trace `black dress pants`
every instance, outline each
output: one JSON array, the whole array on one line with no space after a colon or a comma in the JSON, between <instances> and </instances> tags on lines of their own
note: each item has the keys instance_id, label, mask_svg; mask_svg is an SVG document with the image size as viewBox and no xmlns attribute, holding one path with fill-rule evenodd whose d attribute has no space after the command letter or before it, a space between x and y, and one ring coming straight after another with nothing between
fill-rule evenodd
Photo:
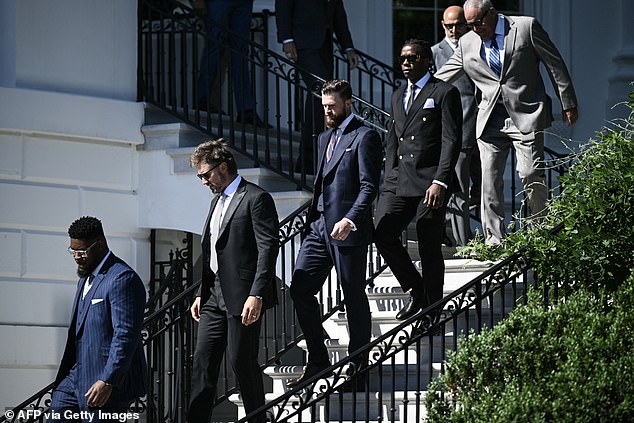
<instances>
[{"instance_id":1,"label":"black dress pants","mask_svg":"<svg viewBox=\"0 0 634 423\"><path fill-rule=\"evenodd\" d=\"M247 414L265 403L262 373L258 361L259 341L261 318L256 323L246 326L241 323L241 316L228 315L223 302L214 288L212 293L201 309L197 340L194 356L192 374L191 396L188 413L188 423L209 423L217 391L217 385L222 359L226 350L226 359L232 368L240 387L240 391ZM261 414L248 422L265 422L265 415Z\"/></svg>"},{"instance_id":2,"label":"black dress pants","mask_svg":"<svg viewBox=\"0 0 634 423\"><path fill-rule=\"evenodd\" d=\"M445 268L442 253L442 240L444 229L444 218L446 210L446 205L437 209L429 209L423 202L425 197L401 197L390 191L383 191L380 195L376 211L374 240L378 250L405 291L412 289L415 293L424 295L425 301L424 308L441 299L443 295L444 273ZM410 256L401 241L400 236L415 216L418 247L422 265L422 275L415 267Z\"/></svg>"}]
</instances>

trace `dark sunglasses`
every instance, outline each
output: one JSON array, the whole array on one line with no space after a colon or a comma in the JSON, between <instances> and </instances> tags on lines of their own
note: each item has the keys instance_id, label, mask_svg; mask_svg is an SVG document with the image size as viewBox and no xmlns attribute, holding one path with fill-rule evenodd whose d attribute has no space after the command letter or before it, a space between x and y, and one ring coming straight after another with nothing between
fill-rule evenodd
<instances>
[{"instance_id":1,"label":"dark sunglasses","mask_svg":"<svg viewBox=\"0 0 634 423\"><path fill-rule=\"evenodd\" d=\"M483 24L483 22L489 13L492 9L488 9L480 18L470 23L466 24L469 29L475 29L481 27Z\"/></svg>"},{"instance_id":2,"label":"dark sunglasses","mask_svg":"<svg viewBox=\"0 0 634 423\"><path fill-rule=\"evenodd\" d=\"M210 173L222 163L223 162L220 162L210 168L207 172L195 175L201 180L209 180L210 176Z\"/></svg>"},{"instance_id":3,"label":"dark sunglasses","mask_svg":"<svg viewBox=\"0 0 634 423\"><path fill-rule=\"evenodd\" d=\"M466 23L462 22L458 22L460 23L448 24L443 23L444 27L450 30L457 28L462 28L466 26Z\"/></svg>"},{"instance_id":4,"label":"dark sunglasses","mask_svg":"<svg viewBox=\"0 0 634 423\"><path fill-rule=\"evenodd\" d=\"M411 54L413 55L409 55L401 56L399 58L399 62L402 64L406 62L413 63L419 60L421 56L418 54Z\"/></svg>"}]
</instances>

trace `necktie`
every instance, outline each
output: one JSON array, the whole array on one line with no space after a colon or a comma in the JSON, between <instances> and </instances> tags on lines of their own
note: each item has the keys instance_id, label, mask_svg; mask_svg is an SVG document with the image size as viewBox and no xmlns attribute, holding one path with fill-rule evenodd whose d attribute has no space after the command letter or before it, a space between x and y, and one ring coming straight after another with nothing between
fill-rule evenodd
<instances>
[{"instance_id":1,"label":"necktie","mask_svg":"<svg viewBox=\"0 0 634 423\"><path fill-rule=\"evenodd\" d=\"M501 64L499 51L497 42L495 36L491 42L490 48L489 63L490 66L497 76L499 77L501 74L502 65Z\"/></svg>"},{"instance_id":2,"label":"necktie","mask_svg":"<svg viewBox=\"0 0 634 423\"><path fill-rule=\"evenodd\" d=\"M418 88L416 84L412 84L411 86L410 84L410 93L405 110L406 114L408 113L412 105L416 95L417 88Z\"/></svg>"},{"instance_id":3,"label":"necktie","mask_svg":"<svg viewBox=\"0 0 634 423\"><path fill-rule=\"evenodd\" d=\"M225 193L221 193L213 212L212 217L210 233L210 242L211 246L210 255L210 267L213 272L217 274L218 268L218 262L216 248L216 243L218 239L219 232L223 211L225 199Z\"/></svg>"},{"instance_id":4,"label":"necktie","mask_svg":"<svg viewBox=\"0 0 634 423\"><path fill-rule=\"evenodd\" d=\"M334 151L337 141L338 128L335 128L332 133L327 149L326 154L327 161L330 161L334 153Z\"/></svg>"}]
</instances>

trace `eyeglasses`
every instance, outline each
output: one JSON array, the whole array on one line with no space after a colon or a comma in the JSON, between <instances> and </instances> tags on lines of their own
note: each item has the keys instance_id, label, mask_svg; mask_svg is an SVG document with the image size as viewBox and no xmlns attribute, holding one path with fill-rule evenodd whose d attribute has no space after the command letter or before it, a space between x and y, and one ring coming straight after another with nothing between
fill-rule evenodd
<instances>
[{"instance_id":1,"label":"eyeglasses","mask_svg":"<svg viewBox=\"0 0 634 423\"><path fill-rule=\"evenodd\" d=\"M406 62L413 63L419 60L421 56L418 54L411 54L413 55L400 56L399 58L399 62L402 64Z\"/></svg>"},{"instance_id":2,"label":"eyeglasses","mask_svg":"<svg viewBox=\"0 0 634 423\"><path fill-rule=\"evenodd\" d=\"M459 22L457 23L449 24L443 23L444 27L448 29L449 30L451 30L465 27L466 25L467 24L463 22Z\"/></svg>"},{"instance_id":3,"label":"eyeglasses","mask_svg":"<svg viewBox=\"0 0 634 423\"><path fill-rule=\"evenodd\" d=\"M469 29L475 29L480 27L485 23L483 22L489 13L492 9L488 9L480 18L470 23L466 24Z\"/></svg>"},{"instance_id":4,"label":"eyeglasses","mask_svg":"<svg viewBox=\"0 0 634 423\"><path fill-rule=\"evenodd\" d=\"M221 164L223 163L221 162L219 163L218 163L209 169L207 172L195 175L201 180L203 180L203 179L208 181L210 177L210 173Z\"/></svg>"},{"instance_id":5,"label":"eyeglasses","mask_svg":"<svg viewBox=\"0 0 634 423\"><path fill-rule=\"evenodd\" d=\"M69 247L68 246L67 250L70 255L74 257L85 258L88 256L88 253L91 248L99 242L99 240L98 240L94 242L87 248L82 250L71 249L73 248Z\"/></svg>"}]
</instances>

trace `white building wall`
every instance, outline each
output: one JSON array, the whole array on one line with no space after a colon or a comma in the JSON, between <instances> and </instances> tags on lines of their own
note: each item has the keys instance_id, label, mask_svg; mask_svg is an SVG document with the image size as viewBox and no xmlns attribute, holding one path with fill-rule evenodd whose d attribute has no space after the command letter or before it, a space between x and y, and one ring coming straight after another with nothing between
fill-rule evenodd
<instances>
[{"instance_id":1,"label":"white building wall","mask_svg":"<svg viewBox=\"0 0 634 423\"><path fill-rule=\"evenodd\" d=\"M65 250L68 246L67 228L72 221L83 215L93 215L102 219L110 249L138 271L145 282L149 280L149 231L138 226L138 164L137 145L143 141L139 127L143 117L143 104L123 101L28 90L0 88L3 105L0 119L0 340L0 409L17 404L50 382L54 376L63 350L77 278L75 263Z\"/></svg>"},{"instance_id":2,"label":"white building wall","mask_svg":"<svg viewBox=\"0 0 634 423\"><path fill-rule=\"evenodd\" d=\"M197 211L186 224L177 227L164 220L167 213L152 210L141 198L152 198L152 207L163 207L164 203L154 197L165 191L151 178L158 165L168 174L170 161L162 154L136 149L142 143L143 105L136 102L136 0L0 0L0 410L17 404L52 380L60 358L76 280L73 260L66 254L68 225L78 216L93 215L102 218L111 249L137 270L145 282L149 276L149 226L162 221L166 228L200 231L202 211ZM523 0L524 13L537 17L548 31L569 65L579 99L580 121L571 131L559 124L554 129L575 140L585 141L613 114L612 105L627 96L628 81L634 80L634 37L630 21L634 11L631 0L608 0L599 6L588 0ZM391 64L392 1L388 0L344 0L354 41L358 48ZM191 196L191 207L208 207L208 198L193 181L181 194ZM255 0L255 7L273 9L274 0ZM279 49L274 35L269 40L271 47ZM556 114L559 106L554 99Z\"/></svg>"},{"instance_id":3,"label":"white building wall","mask_svg":"<svg viewBox=\"0 0 634 423\"><path fill-rule=\"evenodd\" d=\"M111 0L105 1L87 0L57 0L53 1L35 0L4 0L4 3L15 3L15 32L16 48L15 63L16 85L25 88L63 92L135 101L136 97L137 25L136 0Z\"/></svg>"},{"instance_id":4,"label":"white building wall","mask_svg":"<svg viewBox=\"0 0 634 423\"><path fill-rule=\"evenodd\" d=\"M102 219L110 248L139 272L144 282L149 280L149 231L138 226L138 145L145 142L140 130L144 120L143 105L134 101L136 97L136 0L58 0L1 0L0 7L0 379L0 410L16 405L52 381L57 370L64 345L77 278L75 264L65 251L68 246L67 228L73 220L83 215L93 215Z\"/></svg>"}]
</instances>

